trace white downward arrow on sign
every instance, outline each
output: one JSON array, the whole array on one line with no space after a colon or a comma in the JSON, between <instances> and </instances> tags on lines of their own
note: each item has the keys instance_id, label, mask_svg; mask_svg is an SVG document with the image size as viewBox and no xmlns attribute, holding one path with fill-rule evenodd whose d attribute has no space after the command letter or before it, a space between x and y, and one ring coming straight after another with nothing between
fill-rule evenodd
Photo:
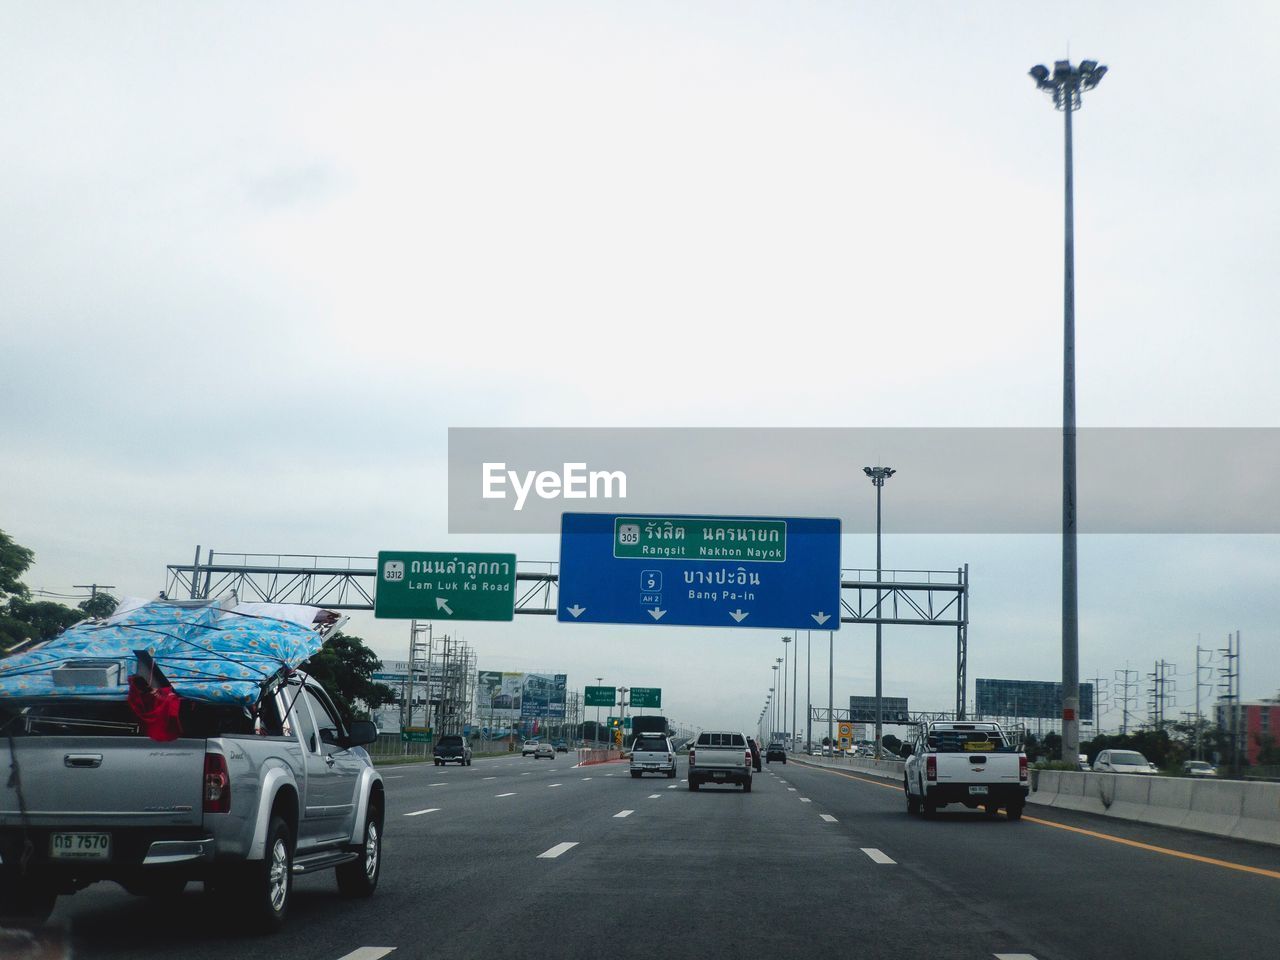
<instances>
[{"instance_id":1,"label":"white downward arrow on sign","mask_svg":"<svg viewBox=\"0 0 1280 960\"><path fill-rule=\"evenodd\" d=\"M437 611L444 610L447 614L452 615L453 611L448 604L447 598L436 597Z\"/></svg>"},{"instance_id":2,"label":"white downward arrow on sign","mask_svg":"<svg viewBox=\"0 0 1280 960\"><path fill-rule=\"evenodd\" d=\"M655 621L659 620L664 616L667 611L655 606L655 607L647 611Z\"/></svg>"},{"instance_id":3,"label":"white downward arrow on sign","mask_svg":"<svg viewBox=\"0 0 1280 960\"><path fill-rule=\"evenodd\" d=\"M576 604L573 606L565 609L575 618L579 617L587 609Z\"/></svg>"},{"instance_id":4,"label":"white downward arrow on sign","mask_svg":"<svg viewBox=\"0 0 1280 960\"><path fill-rule=\"evenodd\" d=\"M742 622L749 614L749 612L744 612L739 609L730 613L730 616L737 622Z\"/></svg>"},{"instance_id":5,"label":"white downward arrow on sign","mask_svg":"<svg viewBox=\"0 0 1280 960\"><path fill-rule=\"evenodd\" d=\"M820 626L830 619L830 616L820 611L816 614L812 614L811 616Z\"/></svg>"}]
</instances>

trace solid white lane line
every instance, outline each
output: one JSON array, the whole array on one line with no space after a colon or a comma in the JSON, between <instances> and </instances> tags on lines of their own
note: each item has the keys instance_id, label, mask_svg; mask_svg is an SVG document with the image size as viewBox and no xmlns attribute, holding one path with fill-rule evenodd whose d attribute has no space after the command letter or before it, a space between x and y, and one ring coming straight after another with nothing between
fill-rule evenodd
<instances>
[{"instance_id":1,"label":"solid white lane line","mask_svg":"<svg viewBox=\"0 0 1280 960\"><path fill-rule=\"evenodd\" d=\"M517 795L513 792L508 792L506 793L502 793L494 796L497 798L501 798Z\"/></svg>"},{"instance_id":2,"label":"solid white lane line","mask_svg":"<svg viewBox=\"0 0 1280 960\"><path fill-rule=\"evenodd\" d=\"M380 960L398 948L391 947L364 946L343 956L340 960Z\"/></svg>"},{"instance_id":3,"label":"solid white lane line","mask_svg":"<svg viewBox=\"0 0 1280 960\"><path fill-rule=\"evenodd\" d=\"M837 818L828 814L821 814L820 816L824 821L832 823L837 822Z\"/></svg>"},{"instance_id":4,"label":"solid white lane line","mask_svg":"<svg viewBox=\"0 0 1280 960\"><path fill-rule=\"evenodd\" d=\"M660 798L660 794L654 793L656 794L653 794L649 795L648 799L655 799Z\"/></svg>"},{"instance_id":5,"label":"solid white lane line","mask_svg":"<svg viewBox=\"0 0 1280 960\"><path fill-rule=\"evenodd\" d=\"M809 803L812 800L809 798L799 798L801 802Z\"/></svg>"},{"instance_id":6,"label":"solid white lane line","mask_svg":"<svg viewBox=\"0 0 1280 960\"><path fill-rule=\"evenodd\" d=\"M539 855L537 859L556 859L569 850L578 845L578 842L563 842L556 845Z\"/></svg>"},{"instance_id":7,"label":"solid white lane line","mask_svg":"<svg viewBox=\"0 0 1280 960\"><path fill-rule=\"evenodd\" d=\"M895 864L896 862L885 854L880 850L876 848L860 848L871 860L879 864Z\"/></svg>"},{"instance_id":8,"label":"solid white lane line","mask_svg":"<svg viewBox=\"0 0 1280 960\"><path fill-rule=\"evenodd\" d=\"M427 808L404 814L404 816L413 817L435 812L442 808Z\"/></svg>"},{"instance_id":9,"label":"solid white lane line","mask_svg":"<svg viewBox=\"0 0 1280 960\"><path fill-rule=\"evenodd\" d=\"M623 810L614 816L614 818L624 818L629 816L635 811L631 810Z\"/></svg>"}]
</instances>

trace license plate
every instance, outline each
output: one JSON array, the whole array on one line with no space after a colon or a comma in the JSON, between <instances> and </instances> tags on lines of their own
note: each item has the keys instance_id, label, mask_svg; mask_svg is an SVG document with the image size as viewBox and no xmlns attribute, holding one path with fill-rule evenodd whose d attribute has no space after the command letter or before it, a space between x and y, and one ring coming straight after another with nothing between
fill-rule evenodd
<instances>
[{"instance_id":1,"label":"license plate","mask_svg":"<svg viewBox=\"0 0 1280 960\"><path fill-rule=\"evenodd\" d=\"M988 786L969 786L969 793L972 795L986 795L988 792Z\"/></svg>"},{"instance_id":2,"label":"license plate","mask_svg":"<svg viewBox=\"0 0 1280 960\"><path fill-rule=\"evenodd\" d=\"M55 833L51 835L50 848L50 859L81 860L110 860L111 837L110 833L76 833Z\"/></svg>"},{"instance_id":3,"label":"license plate","mask_svg":"<svg viewBox=\"0 0 1280 960\"><path fill-rule=\"evenodd\" d=\"M717 779L721 779L726 775L722 772L716 772L712 775Z\"/></svg>"}]
</instances>

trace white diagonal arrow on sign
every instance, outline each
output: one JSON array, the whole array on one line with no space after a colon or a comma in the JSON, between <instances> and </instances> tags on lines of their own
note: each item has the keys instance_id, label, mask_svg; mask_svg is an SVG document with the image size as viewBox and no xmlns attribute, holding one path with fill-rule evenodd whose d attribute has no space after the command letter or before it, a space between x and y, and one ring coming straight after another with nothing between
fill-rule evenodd
<instances>
[{"instance_id":1,"label":"white diagonal arrow on sign","mask_svg":"<svg viewBox=\"0 0 1280 960\"><path fill-rule=\"evenodd\" d=\"M575 619L579 617L586 609L586 608L576 604L573 606L565 608Z\"/></svg>"},{"instance_id":2,"label":"white diagonal arrow on sign","mask_svg":"<svg viewBox=\"0 0 1280 960\"><path fill-rule=\"evenodd\" d=\"M734 611L730 612L730 616L738 623L742 622L749 614L749 612L744 612L739 609Z\"/></svg>"},{"instance_id":3,"label":"white diagonal arrow on sign","mask_svg":"<svg viewBox=\"0 0 1280 960\"><path fill-rule=\"evenodd\" d=\"M437 611L444 610L447 614L452 615L453 611L448 604L447 598L441 597L436 597Z\"/></svg>"},{"instance_id":4,"label":"white diagonal arrow on sign","mask_svg":"<svg viewBox=\"0 0 1280 960\"><path fill-rule=\"evenodd\" d=\"M661 619L667 611L655 606L655 607L647 611L653 618L656 621Z\"/></svg>"},{"instance_id":5,"label":"white diagonal arrow on sign","mask_svg":"<svg viewBox=\"0 0 1280 960\"><path fill-rule=\"evenodd\" d=\"M830 619L830 616L821 611L816 614L812 614L811 616L820 626Z\"/></svg>"}]
</instances>

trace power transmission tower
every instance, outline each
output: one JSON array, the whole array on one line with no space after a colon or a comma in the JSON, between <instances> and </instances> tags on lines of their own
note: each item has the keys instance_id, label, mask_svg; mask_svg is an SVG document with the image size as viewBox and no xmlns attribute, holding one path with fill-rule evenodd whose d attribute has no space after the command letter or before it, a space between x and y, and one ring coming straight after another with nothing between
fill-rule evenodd
<instances>
[{"instance_id":1,"label":"power transmission tower","mask_svg":"<svg viewBox=\"0 0 1280 960\"><path fill-rule=\"evenodd\" d=\"M1219 697L1220 711L1219 722L1228 732L1230 744L1230 766L1232 778L1239 779L1241 762L1240 647L1239 630L1233 635L1228 633L1225 648L1220 648L1218 652L1225 664L1219 667Z\"/></svg>"},{"instance_id":2,"label":"power transmission tower","mask_svg":"<svg viewBox=\"0 0 1280 960\"><path fill-rule=\"evenodd\" d=\"M1197 760L1203 760L1203 731L1205 723L1202 707L1201 691L1202 687L1212 689L1213 683L1213 660L1216 653L1210 648L1202 648L1198 642L1196 650L1196 672L1195 676L1196 690L1195 729L1195 756Z\"/></svg>"},{"instance_id":3,"label":"power transmission tower","mask_svg":"<svg viewBox=\"0 0 1280 960\"><path fill-rule=\"evenodd\" d=\"M1153 728L1158 731L1164 729L1167 706L1177 706L1168 693L1171 685L1176 689L1176 681L1170 678L1176 670L1176 666L1163 660L1155 661L1153 672L1146 676L1151 685L1148 689L1149 721Z\"/></svg>"},{"instance_id":4,"label":"power transmission tower","mask_svg":"<svg viewBox=\"0 0 1280 960\"><path fill-rule=\"evenodd\" d=\"M1096 736L1102 733L1101 716L1104 711L1104 707L1110 707L1110 691L1108 687L1109 680L1101 677L1089 678L1092 684L1093 696L1093 711L1094 735Z\"/></svg>"},{"instance_id":5,"label":"power transmission tower","mask_svg":"<svg viewBox=\"0 0 1280 960\"><path fill-rule=\"evenodd\" d=\"M1138 678L1138 671L1126 668L1115 672L1116 690L1116 698L1121 708L1121 736L1128 735L1128 724L1131 713L1130 706L1135 701Z\"/></svg>"}]
</instances>

